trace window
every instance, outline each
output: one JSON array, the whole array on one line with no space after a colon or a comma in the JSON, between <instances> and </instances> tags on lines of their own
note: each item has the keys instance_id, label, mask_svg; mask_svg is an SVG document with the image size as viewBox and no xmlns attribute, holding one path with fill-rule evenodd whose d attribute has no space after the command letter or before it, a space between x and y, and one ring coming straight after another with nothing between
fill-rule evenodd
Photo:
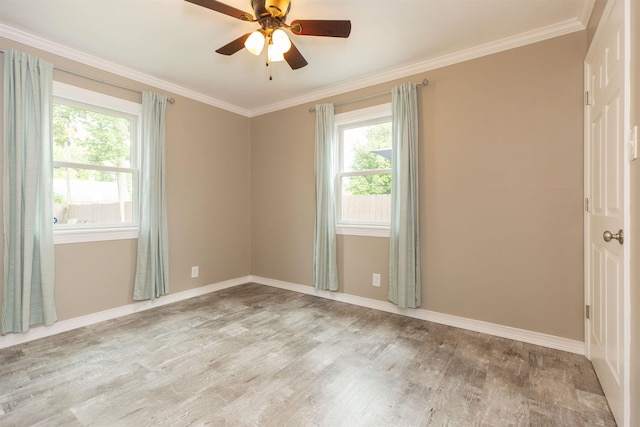
<instances>
[{"instance_id":1,"label":"window","mask_svg":"<svg viewBox=\"0 0 640 427\"><path fill-rule=\"evenodd\" d=\"M350 234L389 237L389 232L392 159L391 140L392 132L391 103L336 115L336 124L339 148L338 171L336 181L337 230L339 234Z\"/></svg>"},{"instance_id":2,"label":"window","mask_svg":"<svg viewBox=\"0 0 640 427\"><path fill-rule=\"evenodd\" d=\"M137 148L141 105L117 98L55 82L54 87L53 126L53 194L55 242L62 243L129 238L137 238L138 226L138 175Z\"/></svg>"}]
</instances>

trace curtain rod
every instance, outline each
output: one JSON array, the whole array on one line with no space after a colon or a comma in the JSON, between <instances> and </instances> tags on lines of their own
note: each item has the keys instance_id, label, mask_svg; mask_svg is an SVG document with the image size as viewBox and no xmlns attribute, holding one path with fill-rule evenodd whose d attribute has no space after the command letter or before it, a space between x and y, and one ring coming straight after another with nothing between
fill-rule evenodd
<instances>
[{"instance_id":1,"label":"curtain rod","mask_svg":"<svg viewBox=\"0 0 640 427\"><path fill-rule=\"evenodd\" d=\"M68 69L53 65L55 66L52 67L56 70L90 80L100 83L140 94L142 94L141 90L134 89L113 83L100 79L84 74ZM175 99L171 97L172 98L167 98L167 102L171 104L175 104ZM0 49L0 53L5 53L5 49Z\"/></svg>"},{"instance_id":2,"label":"curtain rod","mask_svg":"<svg viewBox=\"0 0 640 427\"><path fill-rule=\"evenodd\" d=\"M390 90L385 92L383 92L357 98L333 103L334 106L338 106L347 104L366 100L386 95L390 94ZM429 86L429 79L424 79L420 82L416 83L417 87L425 86ZM315 112L315 107L311 107L308 111L311 112Z\"/></svg>"}]
</instances>

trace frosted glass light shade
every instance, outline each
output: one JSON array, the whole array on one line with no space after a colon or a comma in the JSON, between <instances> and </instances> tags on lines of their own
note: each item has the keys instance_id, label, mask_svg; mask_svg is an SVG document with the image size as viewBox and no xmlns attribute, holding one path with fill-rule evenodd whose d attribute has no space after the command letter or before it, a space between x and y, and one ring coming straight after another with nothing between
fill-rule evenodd
<instances>
[{"instance_id":1,"label":"frosted glass light shade","mask_svg":"<svg viewBox=\"0 0 640 427\"><path fill-rule=\"evenodd\" d=\"M290 50L291 46L291 42L287 35L284 31L280 29L275 29L272 34L271 37L274 48L279 52L284 53Z\"/></svg>"},{"instance_id":2,"label":"frosted glass light shade","mask_svg":"<svg viewBox=\"0 0 640 427\"><path fill-rule=\"evenodd\" d=\"M269 44L268 47L268 62L273 62L284 61L284 57L282 52L277 49L274 44Z\"/></svg>"},{"instance_id":3,"label":"frosted glass light shade","mask_svg":"<svg viewBox=\"0 0 640 427\"><path fill-rule=\"evenodd\" d=\"M247 39L244 44L246 49L250 52L255 55L259 55L264 47L265 41L265 37L263 33L259 31L254 31Z\"/></svg>"}]
</instances>

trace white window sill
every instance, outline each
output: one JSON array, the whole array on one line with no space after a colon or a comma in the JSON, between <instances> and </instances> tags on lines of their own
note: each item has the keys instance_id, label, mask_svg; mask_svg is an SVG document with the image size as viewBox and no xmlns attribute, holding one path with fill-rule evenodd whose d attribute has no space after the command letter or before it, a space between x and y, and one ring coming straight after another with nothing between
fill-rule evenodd
<instances>
[{"instance_id":1,"label":"white window sill","mask_svg":"<svg viewBox=\"0 0 640 427\"><path fill-rule=\"evenodd\" d=\"M139 227L123 227L121 228L88 229L56 230L54 232L54 244L63 244L91 242L117 240L134 239L138 239Z\"/></svg>"},{"instance_id":2,"label":"white window sill","mask_svg":"<svg viewBox=\"0 0 640 427\"><path fill-rule=\"evenodd\" d=\"M336 234L341 235L365 236L370 237L390 237L390 227L383 225L379 226L369 225L351 225L343 224L341 225L337 225L336 230Z\"/></svg>"}]
</instances>

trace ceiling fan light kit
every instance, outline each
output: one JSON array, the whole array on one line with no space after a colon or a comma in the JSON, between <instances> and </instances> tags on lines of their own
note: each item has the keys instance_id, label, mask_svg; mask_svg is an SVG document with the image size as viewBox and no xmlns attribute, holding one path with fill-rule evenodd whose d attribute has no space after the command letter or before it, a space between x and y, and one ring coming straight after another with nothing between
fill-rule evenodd
<instances>
[{"instance_id":1,"label":"ceiling fan light kit","mask_svg":"<svg viewBox=\"0 0 640 427\"><path fill-rule=\"evenodd\" d=\"M302 35L345 38L349 37L352 23L348 20L294 20L290 25L286 23L286 18L291 8L291 2L287 0L251 0L251 5L255 14L255 18L250 14L215 0L184 0L189 2L244 21L257 22L261 28L251 33L246 34L216 50L216 52L225 55L231 55L244 48L255 55L260 55L267 44L267 65L272 62L286 61L293 70L301 68L308 64L306 60L284 30L288 30L295 35Z\"/></svg>"}]
</instances>

